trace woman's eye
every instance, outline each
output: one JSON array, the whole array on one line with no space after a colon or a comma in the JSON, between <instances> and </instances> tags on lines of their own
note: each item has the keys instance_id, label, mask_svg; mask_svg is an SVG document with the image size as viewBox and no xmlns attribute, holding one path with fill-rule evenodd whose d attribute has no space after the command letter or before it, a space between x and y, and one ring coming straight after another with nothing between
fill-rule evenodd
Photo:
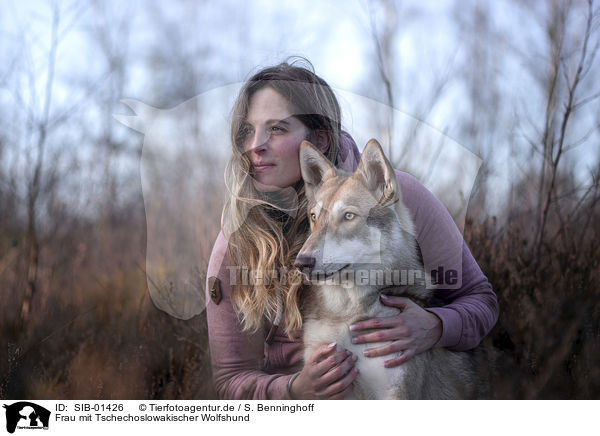
<instances>
[{"instance_id":1,"label":"woman's eye","mask_svg":"<svg viewBox=\"0 0 600 436\"><path fill-rule=\"evenodd\" d=\"M316 215L315 213L311 213L310 216L310 218L312 222L316 221Z\"/></svg>"},{"instance_id":2,"label":"woman's eye","mask_svg":"<svg viewBox=\"0 0 600 436\"><path fill-rule=\"evenodd\" d=\"M272 128L271 126L271 131L274 132L283 132L284 130L284 129L278 126L273 126Z\"/></svg>"},{"instance_id":3,"label":"woman's eye","mask_svg":"<svg viewBox=\"0 0 600 436\"><path fill-rule=\"evenodd\" d=\"M352 220L355 216L355 214L351 212L346 212L344 216L345 220Z\"/></svg>"}]
</instances>

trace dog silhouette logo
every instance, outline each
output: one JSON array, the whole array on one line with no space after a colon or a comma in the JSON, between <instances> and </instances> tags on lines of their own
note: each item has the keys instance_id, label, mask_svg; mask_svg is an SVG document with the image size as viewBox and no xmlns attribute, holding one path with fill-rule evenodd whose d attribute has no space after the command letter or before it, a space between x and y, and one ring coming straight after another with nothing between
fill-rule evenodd
<instances>
[{"instance_id":1,"label":"dog silhouette logo","mask_svg":"<svg viewBox=\"0 0 600 436\"><path fill-rule=\"evenodd\" d=\"M6 410L6 428L9 433L14 433L17 428L22 429L48 429L50 416L51 412L43 407L31 402L18 402L11 405L2 405Z\"/></svg>"}]
</instances>

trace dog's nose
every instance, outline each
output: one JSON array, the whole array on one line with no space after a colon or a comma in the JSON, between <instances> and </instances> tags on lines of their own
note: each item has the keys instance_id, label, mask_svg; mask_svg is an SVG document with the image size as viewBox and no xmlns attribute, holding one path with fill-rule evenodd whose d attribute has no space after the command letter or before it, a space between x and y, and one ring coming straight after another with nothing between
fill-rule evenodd
<instances>
[{"instance_id":1,"label":"dog's nose","mask_svg":"<svg viewBox=\"0 0 600 436\"><path fill-rule=\"evenodd\" d=\"M316 261L314 257L310 256L298 255L295 261L294 266L301 270L304 269L310 269L314 268Z\"/></svg>"}]
</instances>

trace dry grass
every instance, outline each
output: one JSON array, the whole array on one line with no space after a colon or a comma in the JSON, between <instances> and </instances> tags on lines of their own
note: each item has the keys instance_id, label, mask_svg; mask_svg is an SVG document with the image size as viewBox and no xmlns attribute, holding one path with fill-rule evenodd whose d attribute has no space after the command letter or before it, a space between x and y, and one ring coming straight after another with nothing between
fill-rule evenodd
<instances>
[{"instance_id":1,"label":"dry grass","mask_svg":"<svg viewBox=\"0 0 600 436\"><path fill-rule=\"evenodd\" d=\"M23 260L18 234L12 234L18 245L1 258L10 264L0 277L5 303L2 307L0 333L5 340L0 363L0 398L73 399L141 399L214 398L210 377L205 317L201 314L188 321L173 318L157 309L148 296L146 278L140 266L145 264L145 221L143 205L140 201L120 211L105 223L69 222L70 230L61 237L49 237L45 242L40 264L40 289L35 298L30 321L24 326L19 319L19 308L24 289ZM206 237L215 238L219 223L215 219L214 234ZM7 237L4 242L13 243Z\"/></svg>"},{"instance_id":2,"label":"dry grass","mask_svg":"<svg viewBox=\"0 0 600 436\"><path fill-rule=\"evenodd\" d=\"M500 303L500 317L496 326L482 344L488 350L494 373L492 385L495 396L502 399L588 399L600 397L600 368L597 363L600 359L600 215L594 208L594 201L584 205L579 219L561 223L556 213L551 216L552 232L548 232L543 244L539 260L535 256L534 244L535 213L522 204L522 210L507 210L509 218L507 226L499 227L493 219L487 219L478 224L467 222L465 238L482 269L492 283ZM584 225L590 213L593 217L588 228ZM566 239L561 237L568 227L570 231Z\"/></svg>"},{"instance_id":3,"label":"dry grass","mask_svg":"<svg viewBox=\"0 0 600 436\"><path fill-rule=\"evenodd\" d=\"M149 299L145 276L141 268L145 259L145 218L141 198L98 223L73 219L66 221L69 231L45 235L40 265L40 290L34 301L32 318L25 326L20 323L18 314L24 289L23 230L4 219L0 233L0 284L4 290L0 334L5 340L0 363L0 396L5 398L70 399L205 399L215 397L210 378L205 316L200 315L188 321L175 319L157 309ZM567 223L559 223L556 213L550 215L549 228L539 260L534 255L535 214L530 207L507 208L508 223L501 227L494 218L477 219L474 207L470 212L465 237L475 257L493 285L499 299L501 310L499 322L483 343L493 374L491 388L496 398L562 398L600 398L600 295L600 217L593 201L581 205L582 212ZM206 233L205 260L218 230L218 218L212 217L200 224ZM205 275L206 262L202 262L200 275Z\"/></svg>"}]
</instances>

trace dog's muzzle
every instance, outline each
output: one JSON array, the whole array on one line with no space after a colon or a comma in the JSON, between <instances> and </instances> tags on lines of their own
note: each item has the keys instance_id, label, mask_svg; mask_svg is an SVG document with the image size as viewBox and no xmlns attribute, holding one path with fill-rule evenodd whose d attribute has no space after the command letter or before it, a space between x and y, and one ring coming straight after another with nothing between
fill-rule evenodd
<instances>
[{"instance_id":1,"label":"dog's muzzle","mask_svg":"<svg viewBox=\"0 0 600 436\"><path fill-rule=\"evenodd\" d=\"M314 257L308 256L298 255L294 263L294 266L300 270L304 272L306 272L310 273L310 272L314 267L316 263L316 259Z\"/></svg>"}]
</instances>

